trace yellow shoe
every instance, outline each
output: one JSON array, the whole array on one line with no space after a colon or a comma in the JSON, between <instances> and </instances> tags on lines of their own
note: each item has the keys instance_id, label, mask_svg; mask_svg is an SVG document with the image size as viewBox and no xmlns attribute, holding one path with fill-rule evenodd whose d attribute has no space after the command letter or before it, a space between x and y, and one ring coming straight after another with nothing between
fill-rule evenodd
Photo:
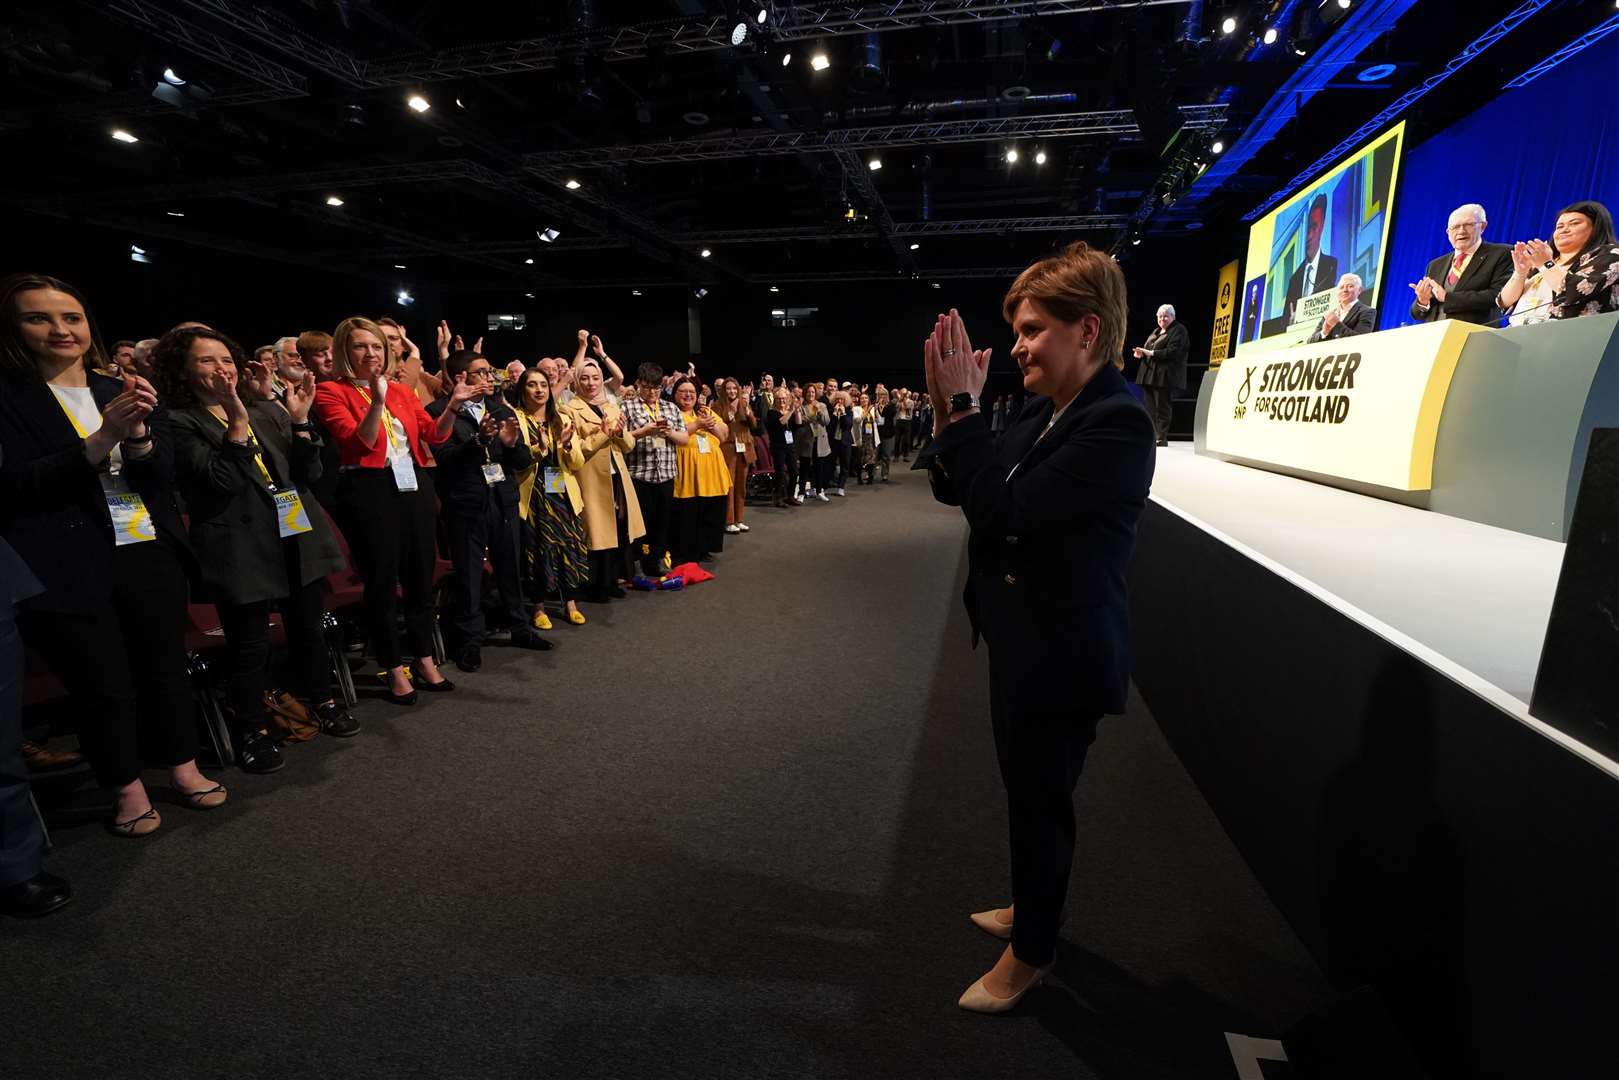
<instances>
[{"instance_id":1,"label":"yellow shoe","mask_svg":"<svg viewBox=\"0 0 1619 1080\"><path fill-rule=\"evenodd\" d=\"M545 631L553 629L552 623L543 607L536 609L532 618L531 623L534 629Z\"/></svg>"},{"instance_id":2,"label":"yellow shoe","mask_svg":"<svg viewBox=\"0 0 1619 1080\"><path fill-rule=\"evenodd\" d=\"M672 561L671 552L665 551L663 558L663 565L666 571L672 569Z\"/></svg>"},{"instance_id":3,"label":"yellow shoe","mask_svg":"<svg viewBox=\"0 0 1619 1080\"><path fill-rule=\"evenodd\" d=\"M575 625L582 625L586 623L586 618L583 613L576 611L571 611L566 614L569 622Z\"/></svg>"}]
</instances>

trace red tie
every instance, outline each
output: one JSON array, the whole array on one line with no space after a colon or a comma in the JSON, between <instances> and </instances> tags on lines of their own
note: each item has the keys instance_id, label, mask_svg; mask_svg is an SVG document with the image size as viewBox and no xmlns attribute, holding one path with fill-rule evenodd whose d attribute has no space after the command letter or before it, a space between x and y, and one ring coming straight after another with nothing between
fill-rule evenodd
<instances>
[{"instance_id":1,"label":"red tie","mask_svg":"<svg viewBox=\"0 0 1619 1080\"><path fill-rule=\"evenodd\" d=\"M1459 278L1462 266L1466 258L1466 254L1458 252L1455 259L1452 267L1446 278L1446 285L1447 289L1453 287Z\"/></svg>"}]
</instances>

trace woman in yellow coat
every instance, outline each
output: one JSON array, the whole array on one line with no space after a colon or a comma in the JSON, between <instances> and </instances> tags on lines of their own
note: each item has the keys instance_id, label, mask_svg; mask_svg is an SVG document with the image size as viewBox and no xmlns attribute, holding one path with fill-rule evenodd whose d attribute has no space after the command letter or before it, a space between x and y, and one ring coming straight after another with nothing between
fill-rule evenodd
<instances>
[{"instance_id":1,"label":"woman in yellow coat","mask_svg":"<svg viewBox=\"0 0 1619 1080\"><path fill-rule=\"evenodd\" d=\"M521 435L529 449L534 463L516 477L523 528L524 571L532 584L532 591L542 598L532 615L532 626L540 630L552 629L543 598L559 595L565 603L568 622L578 625L587 621L576 605L589 584L590 566L588 538L582 516L584 500L577 476L586 466L581 440L577 438L571 421L554 402L546 374L537 367L525 371L513 396Z\"/></svg>"},{"instance_id":2,"label":"woman in yellow coat","mask_svg":"<svg viewBox=\"0 0 1619 1080\"><path fill-rule=\"evenodd\" d=\"M627 567L631 543L645 534L645 526L623 454L635 446L617 402L606 391L602 370L595 360L585 360L575 371L575 396L566 407L587 460L577 477L583 500L583 517L590 542L591 580L585 599L603 604L610 598L622 598L626 593L617 583Z\"/></svg>"},{"instance_id":3,"label":"woman in yellow coat","mask_svg":"<svg viewBox=\"0 0 1619 1080\"><path fill-rule=\"evenodd\" d=\"M684 376L675 384L674 397L689 435L687 442L676 447L676 471L669 546L675 563L705 560L723 548L726 501L731 490L731 475L721 449L730 431L723 420L708 407L697 405L698 394L695 380Z\"/></svg>"}]
</instances>

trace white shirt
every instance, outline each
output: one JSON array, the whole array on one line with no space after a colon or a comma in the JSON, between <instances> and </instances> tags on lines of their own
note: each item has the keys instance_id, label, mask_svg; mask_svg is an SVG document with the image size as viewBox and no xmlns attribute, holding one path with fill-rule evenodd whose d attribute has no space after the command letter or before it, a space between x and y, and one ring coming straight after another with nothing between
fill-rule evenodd
<instances>
[{"instance_id":1,"label":"white shirt","mask_svg":"<svg viewBox=\"0 0 1619 1080\"><path fill-rule=\"evenodd\" d=\"M1316 256L1305 264L1306 268L1305 274L1302 280L1302 289L1301 296L1309 296L1318 291L1322 285L1318 279L1319 275L1321 254L1318 248Z\"/></svg>"},{"instance_id":2,"label":"white shirt","mask_svg":"<svg viewBox=\"0 0 1619 1080\"><path fill-rule=\"evenodd\" d=\"M63 408L72 418L85 438L93 434L103 426L102 416L89 387L67 387L50 384L50 388ZM121 447L115 444L109 456L109 471L116 473L122 471Z\"/></svg>"}]
</instances>

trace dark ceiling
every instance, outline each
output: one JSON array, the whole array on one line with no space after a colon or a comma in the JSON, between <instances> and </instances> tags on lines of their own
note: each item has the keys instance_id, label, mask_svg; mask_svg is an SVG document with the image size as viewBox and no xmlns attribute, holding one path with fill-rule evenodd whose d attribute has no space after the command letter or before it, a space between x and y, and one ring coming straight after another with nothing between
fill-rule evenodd
<instances>
[{"instance_id":1,"label":"dark ceiling","mask_svg":"<svg viewBox=\"0 0 1619 1080\"><path fill-rule=\"evenodd\" d=\"M990 3L983 0L923 0L870 4L575 0L508 7L423 0L288 0L254 5L217 0L9 1L0 22L0 145L7 148L7 203L34 212L275 260L391 278L398 264L446 289L547 289L596 284L798 281L1004 275L1054 243L1079 237L1126 252L1131 238L1229 224L1398 93L1423 80L1519 2L1383 2L1393 27L1359 54L1364 63L1391 62L1393 73L1369 85L1342 71L1231 177L1181 198L1217 139L1233 143L1314 51L1327 47L1350 16L1333 0L1191 3L1181 0ZM1436 90L1428 106L1455 109L1588 25L1601 4L1547 3L1513 43ZM1268 24L1281 29L1270 48L1254 38ZM737 22L750 31L740 47L729 43ZM419 93L432 107L417 113L406 102ZM114 127L138 137L133 145L112 140ZM1238 33L1220 32L1225 17L1239 18ZM165 86L166 67L186 85Z\"/></svg>"}]
</instances>

